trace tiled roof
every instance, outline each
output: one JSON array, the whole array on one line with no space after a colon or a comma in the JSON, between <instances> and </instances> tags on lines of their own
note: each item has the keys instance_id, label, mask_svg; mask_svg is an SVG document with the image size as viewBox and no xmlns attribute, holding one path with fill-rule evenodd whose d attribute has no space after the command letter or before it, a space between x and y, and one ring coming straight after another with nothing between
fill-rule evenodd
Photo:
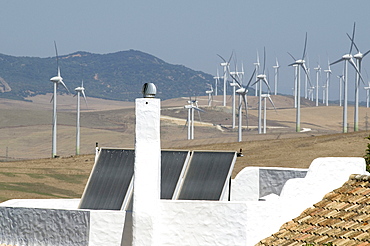
<instances>
[{"instance_id":1,"label":"tiled roof","mask_svg":"<svg viewBox=\"0 0 370 246\"><path fill-rule=\"evenodd\" d=\"M280 229L280 231L259 242L256 246L269 245L293 246L294 245L301 246L307 243L315 243L315 245L321 245L330 242L334 245L344 245L348 246L355 245L361 246L370 245L370 176L354 174L350 176L349 180L341 187L329 193L319 202L313 205L313 207L307 209L298 217L289 222L285 223Z\"/></svg>"}]
</instances>

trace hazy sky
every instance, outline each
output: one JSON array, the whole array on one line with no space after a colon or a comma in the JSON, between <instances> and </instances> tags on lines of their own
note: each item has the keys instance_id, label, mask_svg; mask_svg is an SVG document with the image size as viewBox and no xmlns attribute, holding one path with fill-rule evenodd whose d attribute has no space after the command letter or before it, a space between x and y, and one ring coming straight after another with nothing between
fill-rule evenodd
<instances>
[{"instance_id":1,"label":"hazy sky","mask_svg":"<svg viewBox=\"0 0 370 246\"><path fill-rule=\"evenodd\" d=\"M78 51L86 51L96 53L109 53L131 49L139 50L154 55L170 63L183 65L215 75L217 67L221 71L219 53L227 59L234 50L239 68L243 62L247 78L253 72L257 49L262 63L264 45L267 53L266 63L270 76L270 83L273 83L273 66L277 57L280 64L280 92L292 93L294 73L293 68L286 66L293 61L287 52L298 58L302 57L305 33L308 32L307 52L312 82L316 77L313 69L320 60L321 66L326 69L328 57L333 62L349 51L350 42L345 33L352 33L353 22L357 22L355 41L363 53L370 48L370 0L353 1L343 0L312 1L287 0L219 1L197 0L177 1L171 0L139 1L112 0L106 1L88 0L66 1L43 0L1 0L0 5L0 53L17 56L51 57L55 54L53 40L57 41L59 54L63 55ZM338 98L338 80L336 76L342 73L343 64L332 65L332 73L330 99ZM363 60L363 68L370 72L370 55ZM350 69L349 82L353 84L353 69ZM350 85L350 95L354 94ZM322 74L323 82L326 75ZM368 80L365 71L364 78ZM361 96L364 101L364 91Z\"/></svg>"}]
</instances>

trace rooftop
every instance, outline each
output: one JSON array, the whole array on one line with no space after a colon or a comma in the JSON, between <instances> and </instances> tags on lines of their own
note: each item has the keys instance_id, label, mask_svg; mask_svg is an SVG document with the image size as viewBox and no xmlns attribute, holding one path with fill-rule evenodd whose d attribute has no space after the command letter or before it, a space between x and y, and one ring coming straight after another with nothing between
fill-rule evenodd
<instances>
[{"instance_id":1,"label":"rooftop","mask_svg":"<svg viewBox=\"0 0 370 246\"><path fill-rule=\"evenodd\" d=\"M304 245L307 243L315 243L319 245L330 242L334 245L362 245L370 245L370 176L353 174L343 186L325 195L322 201L305 210L300 216L284 224L278 232L259 242L256 246L269 245L282 245L286 246L295 245Z\"/></svg>"}]
</instances>

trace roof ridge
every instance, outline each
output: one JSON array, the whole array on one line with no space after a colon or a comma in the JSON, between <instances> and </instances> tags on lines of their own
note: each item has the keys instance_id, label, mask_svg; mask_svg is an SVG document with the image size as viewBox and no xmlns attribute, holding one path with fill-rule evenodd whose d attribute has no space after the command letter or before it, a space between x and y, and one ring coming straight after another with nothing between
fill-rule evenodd
<instances>
[{"instance_id":1,"label":"roof ridge","mask_svg":"<svg viewBox=\"0 0 370 246\"><path fill-rule=\"evenodd\" d=\"M370 175L353 174L351 174L349 178L349 180L355 180L366 181L370 181Z\"/></svg>"}]
</instances>

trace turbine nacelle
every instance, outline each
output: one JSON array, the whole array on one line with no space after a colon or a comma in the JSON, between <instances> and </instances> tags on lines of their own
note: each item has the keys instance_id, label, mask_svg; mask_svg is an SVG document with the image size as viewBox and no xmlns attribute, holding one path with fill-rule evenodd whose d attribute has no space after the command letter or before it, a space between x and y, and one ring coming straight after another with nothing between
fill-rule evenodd
<instances>
[{"instance_id":1,"label":"turbine nacelle","mask_svg":"<svg viewBox=\"0 0 370 246\"><path fill-rule=\"evenodd\" d=\"M85 90L86 89L82 87L78 87L74 89L76 92L81 92Z\"/></svg>"},{"instance_id":2,"label":"turbine nacelle","mask_svg":"<svg viewBox=\"0 0 370 246\"><path fill-rule=\"evenodd\" d=\"M346 54L342 56L342 59L346 60L350 60L353 56L350 54Z\"/></svg>"},{"instance_id":3,"label":"turbine nacelle","mask_svg":"<svg viewBox=\"0 0 370 246\"><path fill-rule=\"evenodd\" d=\"M224 62L219 64L222 66L229 66L230 63L226 62Z\"/></svg>"},{"instance_id":4,"label":"turbine nacelle","mask_svg":"<svg viewBox=\"0 0 370 246\"><path fill-rule=\"evenodd\" d=\"M245 95L246 93L247 95L248 89L244 88L240 88L236 90L236 93L240 95Z\"/></svg>"},{"instance_id":5,"label":"turbine nacelle","mask_svg":"<svg viewBox=\"0 0 370 246\"><path fill-rule=\"evenodd\" d=\"M63 80L61 76L55 76L51 78L50 81L56 83L58 83L62 81Z\"/></svg>"},{"instance_id":6,"label":"turbine nacelle","mask_svg":"<svg viewBox=\"0 0 370 246\"><path fill-rule=\"evenodd\" d=\"M360 52L359 52L353 56L354 58L358 59L362 59L364 55Z\"/></svg>"},{"instance_id":7,"label":"turbine nacelle","mask_svg":"<svg viewBox=\"0 0 370 246\"><path fill-rule=\"evenodd\" d=\"M261 80L259 79L263 80L266 79L267 76L264 74L259 74L258 76L257 74L257 79Z\"/></svg>"}]
</instances>

